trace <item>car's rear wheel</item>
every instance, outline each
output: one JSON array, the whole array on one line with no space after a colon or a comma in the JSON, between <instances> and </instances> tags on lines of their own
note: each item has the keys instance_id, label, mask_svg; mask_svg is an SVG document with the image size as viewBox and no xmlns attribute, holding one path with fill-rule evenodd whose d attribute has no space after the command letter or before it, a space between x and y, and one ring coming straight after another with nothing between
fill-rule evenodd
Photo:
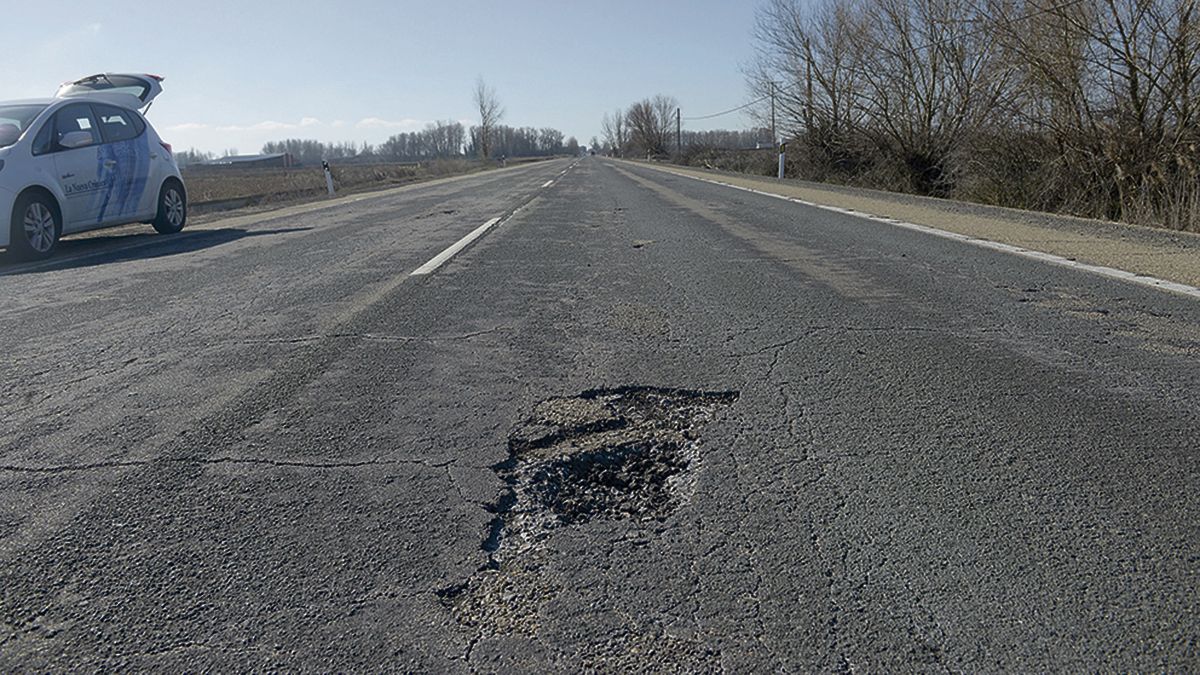
<instances>
[{"instance_id":1,"label":"car's rear wheel","mask_svg":"<svg viewBox=\"0 0 1200 675\"><path fill-rule=\"evenodd\" d=\"M181 184L173 179L167 181L163 186L160 192L157 215L152 224L156 231L163 234L172 234L181 231L186 224L187 214L187 205L186 194Z\"/></svg>"},{"instance_id":2,"label":"car's rear wheel","mask_svg":"<svg viewBox=\"0 0 1200 675\"><path fill-rule=\"evenodd\" d=\"M10 229L10 249L15 256L24 260L33 260L45 258L52 254L61 236L61 219L57 208L52 199L38 192L31 192L21 196L15 204Z\"/></svg>"}]
</instances>

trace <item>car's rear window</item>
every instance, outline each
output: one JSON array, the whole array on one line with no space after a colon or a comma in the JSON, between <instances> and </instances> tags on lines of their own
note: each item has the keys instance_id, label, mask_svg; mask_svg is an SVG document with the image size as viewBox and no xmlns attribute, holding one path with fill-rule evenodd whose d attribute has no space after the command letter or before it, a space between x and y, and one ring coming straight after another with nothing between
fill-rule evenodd
<instances>
[{"instance_id":1,"label":"car's rear window","mask_svg":"<svg viewBox=\"0 0 1200 675\"><path fill-rule=\"evenodd\" d=\"M19 140L28 127L45 108L45 105L31 104L33 105L0 105L0 148L11 146Z\"/></svg>"},{"instance_id":2,"label":"car's rear window","mask_svg":"<svg viewBox=\"0 0 1200 675\"><path fill-rule=\"evenodd\" d=\"M112 106L102 105L93 105L106 142L117 142L137 138L145 129L145 125L137 115Z\"/></svg>"}]
</instances>

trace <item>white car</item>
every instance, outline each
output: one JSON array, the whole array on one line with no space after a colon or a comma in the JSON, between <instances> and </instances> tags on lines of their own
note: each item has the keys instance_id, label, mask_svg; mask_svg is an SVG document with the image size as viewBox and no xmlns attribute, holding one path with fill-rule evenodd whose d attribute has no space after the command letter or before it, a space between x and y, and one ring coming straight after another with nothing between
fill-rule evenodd
<instances>
[{"instance_id":1,"label":"white car","mask_svg":"<svg viewBox=\"0 0 1200 675\"><path fill-rule=\"evenodd\" d=\"M49 257L62 235L136 222L151 223L159 233L177 233L185 226L187 217L187 193L170 145L162 141L142 113L162 90L160 77L150 75L100 74L62 85L53 99L0 102L0 244L21 259Z\"/></svg>"}]
</instances>

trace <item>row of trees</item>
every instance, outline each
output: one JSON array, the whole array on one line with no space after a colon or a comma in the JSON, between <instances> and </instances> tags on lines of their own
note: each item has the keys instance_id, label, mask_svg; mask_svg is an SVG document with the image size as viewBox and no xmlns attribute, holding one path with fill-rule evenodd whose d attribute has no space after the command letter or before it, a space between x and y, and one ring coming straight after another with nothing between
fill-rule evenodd
<instances>
[{"instance_id":1,"label":"row of trees","mask_svg":"<svg viewBox=\"0 0 1200 675\"><path fill-rule=\"evenodd\" d=\"M265 154L290 153L297 162L321 164L322 159L337 160L343 160L366 155L374 155L376 151L374 147L366 143L359 145L352 142L330 143L324 143L315 140L301 139L288 139L281 141L269 142L264 145L261 152Z\"/></svg>"},{"instance_id":2,"label":"row of trees","mask_svg":"<svg viewBox=\"0 0 1200 675\"><path fill-rule=\"evenodd\" d=\"M578 142L574 137L564 140L564 133L556 129L525 127L517 128L504 125L495 125L485 134L481 126L475 126L471 128L465 151L468 156L512 157L533 156L548 156L569 153L576 154L578 150ZM486 154L484 150L485 142L487 147Z\"/></svg>"},{"instance_id":3,"label":"row of trees","mask_svg":"<svg viewBox=\"0 0 1200 675\"><path fill-rule=\"evenodd\" d=\"M647 155L652 156L667 155L674 144L678 104L675 98L660 94L634 103L624 110L618 109L611 114L605 114L602 120L602 131L605 147L612 149L615 154Z\"/></svg>"},{"instance_id":4,"label":"row of trees","mask_svg":"<svg viewBox=\"0 0 1200 675\"><path fill-rule=\"evenodd\" d=\"M768 100L774 95L781 129L794 140L804 178L856 182L932 195L954 196L1013 206L1183 227L1200 227L1200 22L1198 0L770 0L760 11L755 40L759 57L750 79L761 100L759 114L766 120Z\"/></svg>"},{"instance_id":5,"label":"row of trees","mask_svg":"<svg viewBox=\"0 0 1200 675\"><path fill-rule=\"evenodd\" d=\"M505 112L494 90L481 79L476 84L473 94L481 122L467 129L462 123L454 121L434 122L421 131L396 134L377 146L365 143L324 143L316 140L296 139L268 142L262 148L262 154L289 153L300 164L318 164L323 160L394 161L422 161L434 159L476 157L480 158L542 156L580 153L579 144L574 137L565 140L562 132L554 128L511 127L500 124ZM175 154L181 165L201 163L215 159L216 155L192 149ZM224 156L237 155L236 150L230 150Z\"/></svg>"},{"instance_id":6,"label":"row of trees","mask_svg":"<svg viewBox=\"0 0 1200 675\"><path fill-rule=\"evenodd\" d=\"M380 158L395 161L417 161L457 157L461 156L466 136L465 128L461 123L452 121L432 123L421 131L395 134L377 147L376 153Z\"/></svg>"},{"instance_id":7,"label":"row of trees","mask_svg":"<svg viewBox=\"0 0 1200 675\"><path fill-rule=\"evenodd\" d=\"M606 154L638 156L661 156L674 155L676 150L721 149L750 149L774 146L773 133L768 129L692 131L680 128L677 118L678 102L672 97L660 94L634 103L624 110L619 109L603 116L601 125L603 140L592 139L592 148ZM683 148L675 148L680 142Z\"/></svg>"},{"instance_id":8,"label":"row of trees","mask_svg":"<svg viewBox=\"0 0 1200 675\"><path fill-rule=\"evenodd\" d=\"M691 131L684 129L681 134L683 147L685 151L689 149L735 149L742 150L746 149L775 148L775 142L770 128L758 127L745 130L725 130Z\"/></svg>"},{"instance_id":9,"label":"row of trees","mask_svg":"<svg viewBox=\"0 0 1200 675\"><path fill-rule=\"evenodd\" d=\"M487 151L481 139L485 137L480 126L472 126L468 131L461 123L449 121L430 124L424 130L393 135L381 144L323 143L313 140L292 139L264 144L263 154L290 153L301 164L319 164L322 159L370 161L424 161L438 159L477 157L482 158L546 156L578 153L579 145L574 137L564 140L564 132L551 128L536 129L531 127L516 128L503 125L494 125L487 133Z\"/></svg>"}]
</instances>

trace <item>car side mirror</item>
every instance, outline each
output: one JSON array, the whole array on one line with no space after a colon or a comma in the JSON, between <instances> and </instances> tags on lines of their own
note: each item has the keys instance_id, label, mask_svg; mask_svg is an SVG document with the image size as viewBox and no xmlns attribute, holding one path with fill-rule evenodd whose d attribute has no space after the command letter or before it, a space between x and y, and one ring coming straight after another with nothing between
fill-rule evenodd
<instances>
[{"instance_id":1,"label":"car side mirror","mask_svg":"<svg viewBox=\"0 0 1200 675\"><path fill-rule=\"evenodd\" d=\"M72 131L62 135L59 141L60 147L67 149L75 149L85 147L93 144L93 137L91 133L87 131Z\"/></svg>"}]
</instances>

